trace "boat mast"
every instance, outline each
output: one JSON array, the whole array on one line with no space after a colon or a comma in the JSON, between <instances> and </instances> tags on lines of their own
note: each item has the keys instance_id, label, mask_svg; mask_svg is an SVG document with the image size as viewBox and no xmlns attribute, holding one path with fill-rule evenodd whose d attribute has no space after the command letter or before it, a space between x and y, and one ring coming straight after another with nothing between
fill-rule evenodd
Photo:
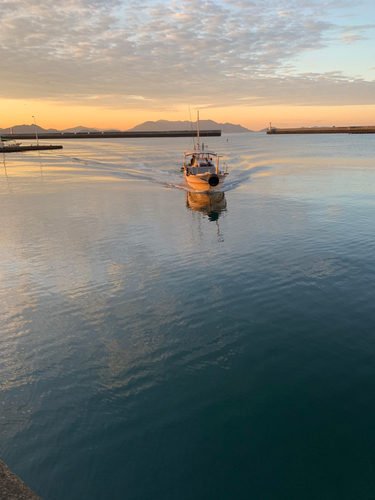
<instances>
[{"instance_id":1,"label":"boat mast","mask_svg":"<svg viewBox=\"0 0 375 500\"><path fill-rule=\"evenodd\" d=\"M197 148L199 151L199 111L197 111Z\"/></svg>"}]
</instances>

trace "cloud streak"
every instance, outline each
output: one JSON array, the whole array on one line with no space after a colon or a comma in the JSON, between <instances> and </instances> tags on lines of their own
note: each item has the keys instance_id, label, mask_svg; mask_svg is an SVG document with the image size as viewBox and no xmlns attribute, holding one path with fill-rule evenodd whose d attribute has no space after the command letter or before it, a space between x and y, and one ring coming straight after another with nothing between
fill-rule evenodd
<instances>
[{"instance_id":1,"label":"cloud streak","mask_svg":"<svg viewBox=\"0 0 375 500\"><path fill-rule=\"evenodd\" d=\"M375 102L375 83L337 71L333 73L298 73L293 61L310 51L322 50L333 43L354 45L364 39L366 33L373 29L373 25L339 26L330 20L329 9L346 9L347 2L341 1L320 3L301 0L266 1L248 0L221 1L175 0L139 2L106 0L105 4L96 0L67 0L62 4L50 5L38 0L31 4L25 0L2 1L2 15L0 21L0 55L2 62L0 82L0 96L8 98L32 98L71 103L93 103L108 107L167 109L186 102L209 106L241 105L247 98L253 104L367 104Z\"/></svg>"}]
</instances>

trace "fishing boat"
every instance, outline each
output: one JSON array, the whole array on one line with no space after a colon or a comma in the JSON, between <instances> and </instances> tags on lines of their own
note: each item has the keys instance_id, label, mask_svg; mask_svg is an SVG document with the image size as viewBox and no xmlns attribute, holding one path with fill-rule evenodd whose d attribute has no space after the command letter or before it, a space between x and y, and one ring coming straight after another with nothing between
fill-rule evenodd
<instances>
[{"instance_id":1,"label":"fishing boat","mask_svg":"<svg viewBox=\"0 0 375 500\"><path fill-rule=\"evenodd\" d=\"M205 191L218 190L228 175L228 168L222 169L219 166L219 160L220 156L216 153L205 149L204 143L200 144L199 139L199 113L198 111L197 120L197 142L192 151L188 151L184 153L183 166L181 170L184 172L185 178L190 187L198 191Z\"/></svg>"}]
</instances>

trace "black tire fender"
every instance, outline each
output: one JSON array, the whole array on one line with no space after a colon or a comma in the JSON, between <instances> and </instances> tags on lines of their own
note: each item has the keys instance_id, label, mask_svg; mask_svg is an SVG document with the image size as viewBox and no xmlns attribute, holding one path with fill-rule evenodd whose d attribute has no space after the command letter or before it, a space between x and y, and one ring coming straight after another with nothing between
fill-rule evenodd
<instances>
[{"instance_id":1,"label":"black tire fender","mask_svg":"<svg viewBox=\"0 0 375 500\"><path fill-rule=\"evenodd\" d=\"M219 178L217 174L213 174L209 177L208 182L211 187L215 187L220 183Z\"/></svg>"}]
</instances>

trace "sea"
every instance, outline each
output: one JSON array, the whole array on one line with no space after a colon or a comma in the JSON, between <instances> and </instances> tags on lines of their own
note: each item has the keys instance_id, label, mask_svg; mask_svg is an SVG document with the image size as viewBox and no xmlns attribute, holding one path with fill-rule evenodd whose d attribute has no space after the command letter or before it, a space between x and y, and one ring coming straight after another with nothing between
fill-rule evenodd
<instances>
[{"instance_id":1,"label":"sea","mask_svg":"<svg viewBox=\"0 0 375 500\"><path fill-rule=\"evenodd\" d=\"M221 191L210 194L190 191L180 171L184 152L193 146L189 138L62 140L63 150L0 155L0 457L42 500L374 500L375 489L375 135L267 135L263 132L205 137L206 148L219 152L230 173Z\"/></svg>"}]
</instances>

